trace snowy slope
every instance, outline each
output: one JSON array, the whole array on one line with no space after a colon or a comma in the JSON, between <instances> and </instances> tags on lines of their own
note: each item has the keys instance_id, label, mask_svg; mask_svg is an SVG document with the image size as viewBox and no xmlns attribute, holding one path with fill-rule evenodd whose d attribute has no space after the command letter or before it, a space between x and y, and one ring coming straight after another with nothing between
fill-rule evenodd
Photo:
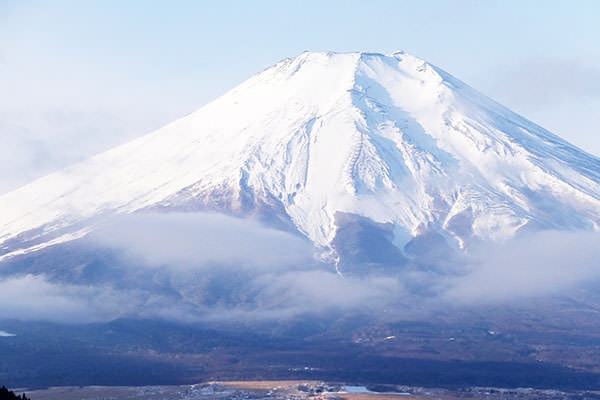
<instances>
[{"instance_id":1,"label":"snowy slope","mask_svg":"<svg viewBox=\"0 0 600 400\"><path fill-rule=\"evenodd\" d=\"M5 258L83 236L108 215L148 210L221 210L243 215L271 215L302 232L319 247L328 248L336 236L336 216L341 212L393 224L394 241L399 247L426 230L437 231L461 248L476 240L504 240L524 229L600 229L600 160L497 104L436 67L403 52L390 55L359 53L304 53L292 59L286 59L250 79L203 108L152 133L47 176L0 197L0 256Z\"/></svg>"}]
</instances>

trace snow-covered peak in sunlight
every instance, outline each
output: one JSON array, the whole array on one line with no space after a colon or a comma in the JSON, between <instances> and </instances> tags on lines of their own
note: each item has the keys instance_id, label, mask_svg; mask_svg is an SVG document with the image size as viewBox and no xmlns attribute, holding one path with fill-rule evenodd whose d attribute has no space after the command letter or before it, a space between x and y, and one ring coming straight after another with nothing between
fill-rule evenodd
<instances>
[{"instance_id":1,"label":"snow-covered peak in sunlight","mask_svg":"<svg viewBox=\"0 0 600 400\"><path fill-rule=\"evenodd\" d=\"M80 237L92 230L105 216L146 210L173 211L216 210L243 216L255 216L287 229L297 229L319 247L330 248L341 225L340 215L352 215L391 227L394 244L399 247L426 231L435 231L460 248L474 241L505 240L526 229L600 229L600 160L485 97L442 70L402 51L391 55L364 53L306 53L284 60L253 77L201 109L147 135L42 178L0 197L0 256L9 257Z\"/></svg>"}]
</instances>

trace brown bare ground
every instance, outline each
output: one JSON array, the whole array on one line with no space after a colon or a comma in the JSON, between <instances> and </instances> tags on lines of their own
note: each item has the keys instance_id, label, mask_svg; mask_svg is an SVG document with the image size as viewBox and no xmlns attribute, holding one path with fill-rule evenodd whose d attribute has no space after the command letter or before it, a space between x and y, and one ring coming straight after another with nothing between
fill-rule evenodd
<instances>
[{"instance_id":1,"label":"brown bare ground","mask_svg":"<svg viewBox=\"0 0 600 400\"><path fill-rule=\"evenodd\" d=\"M340 394L338 395L340 399L349 400L392 400L405 399L410 400L421 399L420 397L414 396L394 394L387 394L381 393L383 394L375 393L377 394L365 393L355 393L351 394Z\"/></svg>"},{"instance_id":2,"label":"brown bare ground","mask_svg":"<svg viewBox=\"0 0 600 400\"><path fill-rule=\"evenodd\" d=\"M216 383L228 387L239 389L257 390L264 389L272 389L278 387L288 387L297 385L302 384L316 384L320 381L292 380L279 380L271 381L267 380L265 381L220 381Z\"/></svg>"}]
</instances>

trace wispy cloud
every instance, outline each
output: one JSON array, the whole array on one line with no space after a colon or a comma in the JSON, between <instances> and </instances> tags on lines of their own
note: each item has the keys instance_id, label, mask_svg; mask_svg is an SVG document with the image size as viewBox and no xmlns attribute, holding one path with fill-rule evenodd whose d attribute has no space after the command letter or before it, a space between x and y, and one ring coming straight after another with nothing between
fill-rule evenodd
<instances>
[{"instance_id":1,"label":"wispy cloud","mask_svg":"<svg viewBox=\"0 0 600 400\"><path fill-rule=\"evenodd\" d=\"M190 83L185 84L175 78L171 79L144 81L138 79L133 71L125 70L117 71L87 60L82 60L74 53L45 42L42 38L14 37L7 31L0 40L0 92L4 93L0 98L0 170L12 170L12 174L4 176L0 184L0 194L27 183L35 178L53 171L152 131L198 108L207 98L198 99L190 88Z\"/></svg>"},{"instance_id":2,"label":"wispy cloud","mask_svg":"<svg viewBox=\"0 0 600 400\"><path fill-rule=\"evenodd\" d=\"M514 65L498 69L494 75L491 86L504 98L513 99L513 104L525 108L541 108L556 104L579 101L585 98L600 98L600 67L588 64L576 59L546 57L526 60Z\"/></svg>"},{"instance_id":3,"label":"wispy cloud","mask_svg":"<svg viewBox=\"0 0 600 400\"><path fill-rule=\"evenodd\" d=\"M509 61L503 66L499 65L495 67L493 73L486 75L485 86L476 88L482 90L504 105L592 154L600 156L600 138L597 127L600 123L600 68L591 58L589 63L585 59L562 56L549 56Z\"/></svg>"}]
</instances>

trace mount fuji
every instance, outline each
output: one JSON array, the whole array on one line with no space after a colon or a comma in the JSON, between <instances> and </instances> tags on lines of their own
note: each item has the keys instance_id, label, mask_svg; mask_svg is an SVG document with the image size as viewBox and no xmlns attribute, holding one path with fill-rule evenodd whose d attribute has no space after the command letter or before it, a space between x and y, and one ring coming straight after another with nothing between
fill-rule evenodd
<instances>
[{"instance_id":1,"label":"mount fuji","mask_svg":"<svg viewBox=\"0 0 600 400\"><path fill-rule=\"evenodd\" d=\"M337 258L363 251L365 261L407 256L411 250L445 244L460 252L479 242L500 242L532 230L600 230L600 160L493 101L437 67L403 52L387 55L368 53L304 53L294 58L288 58L254 76L206 106L154 132L36 180L0 197L0 261L84 237L113 216L144 212L214 211L259 219L271 225L302 235L325 253Z\"/></svg>"}]
</instances>

